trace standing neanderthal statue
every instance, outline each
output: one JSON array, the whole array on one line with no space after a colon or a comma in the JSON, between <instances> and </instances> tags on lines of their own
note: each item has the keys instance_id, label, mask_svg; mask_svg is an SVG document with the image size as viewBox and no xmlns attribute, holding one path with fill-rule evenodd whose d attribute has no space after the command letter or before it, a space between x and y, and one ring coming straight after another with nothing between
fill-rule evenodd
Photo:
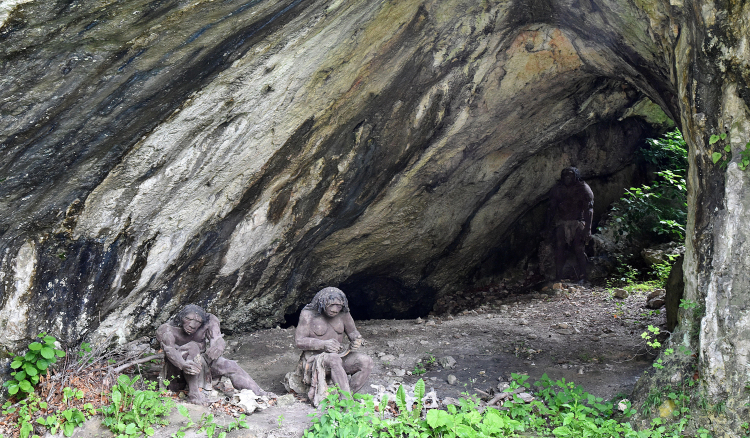
<instances>
[{"instance_id":1,"label":"standing neanderthal statue","mask_svg":"<svg viewBox=\"0 0 750 438\"><path fill-rule=\"evenodd\" d=\"M201 307L192 304L187 306L175 316L172 322L164 323L157 329L156 338L160 342L165 354L166 377L171 380L169 389L175 390L182 389L184 383L180 381L183 377L189 389L188 400L193 404L208 404L207 398L202 394L202 390L211 391L213 377L227 376L236 390L249 389L258 395L268 395L256 383L236 362L222 357L225 347L225 342L220 331L220 322L217 317L204 311Z\"/></svg>"},{"instance_id":2,"label":"standing neanderthal statue","mask_svg":"<svg viewBox=\"0 0 750 438\"><path fill-rule=\"evenodd\" d=\"M362 337L356 328L349 310L347 298L339 288L327 287L317 293L310 304L302 309L295 335L296 347L304 350L296 371L288 374L287 381L296 379L297 383L287 385L292 389L302 387L307 389L307 394L314 407L327 395L327 377L343 391L358 392L365 384L373 368L372 359L364 353L356 351L362 344ZM349 348L342 349L345 334L350 340Z\"/></svg>"},{"instance_id":3,"label":"standing neanderthal statue","mask_svg":"<svg viewBox=\"0 0 750 438\"><path fill-rule=\"evenodd\" d=\"M550 191L550 200L547 218L547 229L551 231L554 239L555 248L554 252L556 272L556 279L562 279L566 247L571 247L576 257L577 267L576 273L579 280L585 280L587 276L587 257L585 253L585 245L591 234L594 198L592 190L581 178L578 169L574 167L567 167L561 171L561 179Z\"/></svg>"}]
</instances>

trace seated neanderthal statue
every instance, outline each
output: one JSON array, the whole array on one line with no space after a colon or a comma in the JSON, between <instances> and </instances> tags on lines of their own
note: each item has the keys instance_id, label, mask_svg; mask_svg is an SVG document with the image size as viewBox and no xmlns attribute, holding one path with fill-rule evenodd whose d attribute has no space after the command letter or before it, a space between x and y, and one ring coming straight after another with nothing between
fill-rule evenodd
<instances>
[{"instance_id":1,"label":"seated neanderthal statue","mask_svg":"<svg viewBox=\"0 0 750 438\"><path fill-rule=\"evenodd\" d=\"M287 386L297 392L307 391L308 398L316 408L320 402L327 394L327 377L343 391L355 393L364 386L372 370L372 359L364 353L356 351L362 344L362 337L356 328L349 310L347 298L341 290L333 287L327 287L317 293L310 304L302 309L295 335L296 347L303 350L297 370L286 375ZM344 334L348 337L350 343L348 348L343 348Z\"/></svg>"},{"instance_id":2,"label":"seated neanderthal statue","mask_svg":"<svg viewBox=\"0 0 750 438\"><path fill-rule=\"evenodd\" d=\"M249 389L258 395L268 395L256 383L236 362L223 357L225 342L220 331L220 322L217 317L204 311L201 307L192 304L187 306L175 316L171 322L164 323L157 329L156 336L165 354L166 378L170 379L169 390L181 390L187 384L189 402L196 404L206 404L210 401L203 395L202 391L210 391L213 387L213 378L227 376L236 390Z\"/></svg>"}]
</instances>

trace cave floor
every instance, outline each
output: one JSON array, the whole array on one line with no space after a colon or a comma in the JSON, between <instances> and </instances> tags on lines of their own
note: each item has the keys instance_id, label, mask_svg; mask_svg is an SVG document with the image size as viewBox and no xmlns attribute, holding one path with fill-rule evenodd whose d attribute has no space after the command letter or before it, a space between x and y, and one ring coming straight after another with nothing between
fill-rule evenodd
<instances>
[{"instance_id":1,"label":"cave floor","mask_svg":"<svg viewBox=\"0 0 750 438\"><path fill-rule=\"evenodd\" d=\"M613 298L610 292L600 287L588 288L565 284L564 289L553 295L537 293L497 296L483 292L482 305L450 315L444 314L416 320L377 320L355 321L366 342L361 349L373 357L375 365L368 385L361 391L375 395L379 389L393 388L402 382L410 391L419 378L425 379L427 392L434 389L439 399L462 397L462 393L477 394L496 392L498 383L509 381L512 373L527 374L531 383L546 373L553 380L564 378L581 386L586 391L603 398L626 397L644 371L650 369L653 358L648 356L641 334L650 325L665 327L664 310L658 313L645 308L647 292L636 292L624 299ZM225 356L238 362L263 388L279 395L286 394L282 381L285 374L296 366L300 352L293 347L294 327L270 329L228 336ZM249 428L230 432L226 437L299 437L310 424L309 414L315 411L300 395L287 406L274 406L246 417ZM170 425L156 430L156 438L168 438L187 422L174 411L169 419ZM110 436L97 418L93 418L73 436ZM226 424L232 419L219 409L187 405L194 420L204 413L215 413L218 424ZM451 369L439 364L449 356L456 361ZM204 435L191 429L186 432L185 438ZM455 376L455 383L448 384L449 376Z\"/></svg>"},{"instance_id":2,"label":"cave floor","mask_svg":"<svg viewBox=\"0 0 750 438\"><path fill-rule=\"evenodd\" d=\"M641 335L649 324L665 328L664 310L658 313L645 308L647 292L635 292L625 299L613 298L610 292L601 287L589 288L565 284L566 289L553 296L537 293L495 299L488 297L483 306L454 315L431 316L423 320L379 320L357 321L357 325L366 342L362 349L375 359L375 367L364 392L375 394L378 386L388 387L400 383L410 388L420 377L426 381L427 392L434 388L439 398L460 397L462 393L490 392L501 381L508 381L513 373L528 374L531 383L546 373L553 380L564 378L581 386L586 391L606 399L629 394L641 374L651 367L652 358L646 355L646 347ZM230 351L227 356L238 361L263 388L281 395L285 393L282 381L285 373L294 369L300 353L293 346L294 326L286 329L276 328L227 338ZM296 436L310 420L303 417L304 424L297 424L295 410L286 415L285 408L274 407L266 410L252 429L259 436ZM453 368L444 368L437 362L450 355L456 362ZM283 428L277 428L278 415L284 415ZM426 372L416 375L418 360ZM448 375L456 376L455 384L448 384Z\"/></svg>"}]
</instances>

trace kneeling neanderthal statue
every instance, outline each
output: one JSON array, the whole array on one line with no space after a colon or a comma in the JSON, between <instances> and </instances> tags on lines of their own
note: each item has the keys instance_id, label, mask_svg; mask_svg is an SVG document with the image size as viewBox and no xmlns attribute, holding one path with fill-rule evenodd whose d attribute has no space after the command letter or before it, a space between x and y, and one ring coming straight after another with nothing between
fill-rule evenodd
<instances>
[{"instance_id":1,"label":"kneeling neanderthal statue","mask_svg":"<svg viewBox=\"0 0 750 438\"><path fill-rule=\"evenodd\" d=\"M256 383L236 362L223 357L225 342L220 331L220 322L217 317L204 311L201 307L192 304L187 306L174 317L172 322L164 323L157 329L156 337L165 353L166 378L171 379L169 389L176 390L183 389L186 383L189 389L188 400L196 404L207 404L209 400L202 394L203 390L211 391L213 377L227 376L236 390L249 389L258 395L271 395L261 389Z\"/></svg>"},{"instance_id":2,"label":"kneeling neanderthal statue","mask_svg":"<svg viewBox=\"0 0 750 438\"><path fill-rule=\"evenodd\" d=\"M347 298L341 290L334 287L327 287L317 293L310 304L302 309L295 335L296 347L303 350L297 370L288 374L286 378L289 387L298 392L306 390L310 400L315 407L327 395L327 377L343 391L357 392L364 386L373 368L372 359L366 354L356 351L362 344L362 336L357 330L349 310ZM341 349L345 334L350 340L349 348Z\"/></svg>"}]
</instances>

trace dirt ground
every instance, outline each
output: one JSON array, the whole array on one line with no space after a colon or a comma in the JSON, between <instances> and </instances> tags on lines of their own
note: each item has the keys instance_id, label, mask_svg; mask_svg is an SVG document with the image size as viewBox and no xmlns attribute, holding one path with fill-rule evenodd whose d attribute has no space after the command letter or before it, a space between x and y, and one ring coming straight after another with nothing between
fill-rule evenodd
<instances>
[{"instance_id":1,"label":"dirt ground","mask_svg":"<svg viewBox=\"0 0 750 438\"><path fill-rule=\"evenodd\" d=\"M368 385L363 392L374 394L378 385L388 387L395 383L413 384L420 378L425 379L427 390L434 389L439 398L460 397L462 393L490 392L501 381L509 381L511 373L527 373L532 381L546 373L553 380L563 378L581 385L586 391L606 399L629 394L644 371L650 368L652 358L647 356L644 342L640 335L649 324L664 328L665 320L663 309L658 312L645 308L647 292L636 292L624 299L614 298L610 292L600 287L592 288L563 284L563 290L517 295L483 293L483 305L471 310L464 310L455 315L444 314L417 320L379 320L357 321L357 326L366 341L363 350L374 358L375 366ZM228 338L228 356L238 361L263 388L281 395L285 393L282 381L285 373L294 369L300 353L293 346L294 327L271 329ZM276 421L270 427L253 429L256 436L293 436L304 428L297 417L290 418L281 407L264 411L264 417L284 415L281 428ZM448 355L455 360L454 368L445 368L439 364ZM455 383L448 384L449 375L455 376ZM299 401L296 405L309 406Z\"/></svg>"},{"instance_id":2,"label":"dirt ground","mask_svg":"<svg viewBox=\"0 0 750 438\"><path fill-rule=\"evenodd\" d=\"M624 299L615 298L605 288L562 284L563 289L514 295L494 289L470 292L481 305L459 311L454 315L444 313L417 320L374 320L355 321L365 340L363 351L374 357L374 370L363 392L375 394L379 386L387 388L402 383L409 388L420 378L425 379L427 392L434 389L439 399L495 390L499 382L508 382L512 373L528 374L533 382L545 373L553 380L563 378L581 385L587 392L609 399L627 396L645 370L650 369L652 358L648 356L641 334L649 324L664 328L665 314L645 308L647 292L636 292ZM266 390L272 391L280 396L286 394L282 381L285 373L294 369L300 353L293 345L294 327L271 329L227 337L226 357L236 360ZM316 412L301 396L286 396L281 404L247 416L249 429L231 431L227 437L299 437L310 424L309 414ZM75 436L110 436L99 424L101 420L93 418ZM169 437L187 422L175 412L170 419L170 426L157 430L156 437ZM208 408L189 405L194 419L212 411ZM219 424L226 424L232 419L213 410ZM467 302L466 297L456 296L447 301ZM185 438L200 436L190 429ZM452 363L448 355L456 362L452 367L442 366Z\"/></svg>"}]
</instances>

